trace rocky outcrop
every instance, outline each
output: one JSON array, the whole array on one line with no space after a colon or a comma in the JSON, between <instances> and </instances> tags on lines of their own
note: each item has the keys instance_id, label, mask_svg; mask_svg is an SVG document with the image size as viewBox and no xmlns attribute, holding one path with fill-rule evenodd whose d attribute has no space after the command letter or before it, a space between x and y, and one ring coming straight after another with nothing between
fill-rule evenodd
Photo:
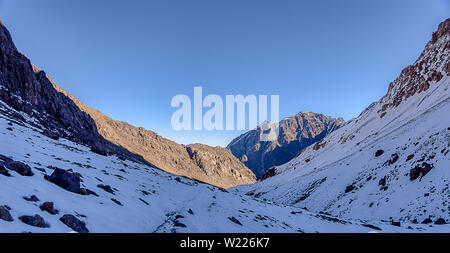
<instances>
[{"instance_id":1,"label":"rocky outcrop","mask_svg":"<svg viewBox=\"0 0 450 253\"><path fill-rule=\"evenodd\" d=\"M382 119L386 114L388 108L394 108L398 106L403 102L417 93L420 93L428 90L432 84L440 81L444 76L440 70L442 69L445 74L450 75L450 66L447 57L449 56L442 52L444 52L450 48L450 42L443 37L450 36L450 19L447 19L439 25L438 30L434 32L431 39L424 50L414 64L409 66L404 69L396 80L389 84L388 92L379 102L382 106L378 112ZM444 43L437 43L441 40Z\"/></svg>"},{"instance_id":2,"label":"rocky outcrop","mask_svg":"<svg viewBox=\"0 0 450 253\"><path fill-rule=\"evenodd\" d=\"M186 177L220 187L227 188L243 184L250 184L256 182L256 179L252 172L229 152L222 148L203 145L191 145L187 147L160 136L154 132L140 127L136 127L124 122L113 120L99 111L89 107L56 85L54 87L74 101L79 108L91 116L95 121L98 131L105 139L132 152L141 156L149 163L158 168L173 174ZM199 151L203 158L201 163L196 159L199 157L192 156L192 150Z\"/></svg>"},{"instance_id":3,"label":"rocky outcrop","mask_svg":"<svg viewBox=\"0 0 450 253\"><path fill-rule=\"evenodd\" d=\"M44 202L40 207L41 210L44 211L45 211L53 215L55 215L59 213L59 212L56 208L55 210L54 203L52 202Z\"/></svg>"},{"instance_id":4,"label":"rocky outcrop","mask_svg":"<svg viewBox=\"0 0 450 253\"><path fill-rule=\"evenodd\" d=\"M14 220L11 215L7 207L3 206L0 206L0 219L8 222L12 222Z\"/></svg>"},{"instance_id":5,"label":"rocky outcrop","mask_svg":"<svg viewBox=\"0 0 450 253\"><path fill-rule=\"evenodd\" d=\"M238 161L229 162L231 155L221 149L209 147L208 150L212 152L210 157L220 154L226 157L207 161L204 153L203 164L209 164L202 168L197 162L191 159L187 147L164 138L151 131L112 119L100 112L87 106L57 85L45 72L32 65L29 59L24 55L18 52L7 29L0 22L0 99L16 110L24 113L37 120L39 124L34 123L33 121L27 122L41 129L43 135L55 140L64 138L90 147L92 152L105 156L109 154L117 155L121 159L126 159L147 164L174 174L187 177L220 187L228 187L256 182L251 171ZM26 119L19 114L12 115L22 121ZM0 167L2 174L4 169ZM224 161L223 165L220 161Z\"/></svg>"},{"instance_id":6,"label":"rocky outcrop","mask_svg":"<svg viewBox=\"0 0 450 253\"><path fill-rule=\"evenodd\" d=\"M87 114L78 108L78 106L68 97L59 91L49 76L43 71L35 67L25 55L19 53L13 42L9 32L0 22L0 100L4 102L17 111L23 112L30 117L36 120L38 124L33 121L29 121L28 123L42 129L42 134L53 139L65 138L80 144L91 146L95 145L104 147L104 149L131 160L136 161L145 162L145 160L121 147L113 144L107 141L99 134L94 120ZM21 115L16 113L11 116L21 121L26 119Z\"/></svg>"},{"instance_id":7,"label":"rocky outcrop","mask_svg":"<svg viewBox=\"0 0 450 253\"><path fill-rule=\"evenodd\" d=\"M335 130L344 123L344 119L338 119L310 112L301 112L296 115L282 120L279 124L279 137L274 141L262 141L262 136L264 133L263 127L259 127L244 134L236 138L227 146L235 156L239 158L242 162L254 172L260 179L269 168L283 164L291 160L303 149L323 139L326 135Z\"/></svg>"},{"instance_id":8,"label":"rocky outcrop","mask_svg":"<svg viewBox=\"0 0 450 253\"><path fill-rule=\"evenodd\" d=\"M56 167L51 175L52 176L46 176L45 178L49 181L66 190L75 193L79 194L81 193L81 189L80 185L81 181L80 177L74 173L64 170L57 168Z\"/></svg>"},{"instance_id":9,"label":"rocky outcrop","mask_svg":"<svg viewBox=\"0 0 450 253\"><path fill-rule=\"evenodd\" d=\"M8 169L14 171L23 176L33 176L34 174L32 171L31 167L21 162L12 160L11 158L1 155L0 156L0 174L7 176L11 176L11 174L5 169Z\"/></svg>"},{"instance_id":10,"label":"rocky outcrop","mask_svg":"<svg viewBox=\"0 0 450 253\"><path fill-rule=\"evenodd\" d=\"M78 219L74 216L70 214L66 214L60 218L60 221L72 229L76 232L81 233L89 233L89 231L86 227L86 224Z\"/></svg>"},{"instance_id":11,"label":"rocky outcrop","mask_svg":"<svg viewBox=\"0 0 450 253\"><path fill-rule=\"evenodd\" d=\"M31 226L37 227L44 228L47 226L45 220L39 215L37 214L33 216L27 216L27 215L19 217L20 220L24 223Z\"/></svg>"},{"instance_id":12,"label":"rocky outcrop","mask_svg":"<svg viewBox=\"0 0 450 253\"><path fill-rule=\"evenodd\" d=\"M256 176L227 149L223 148L209 146L201 144L195 144L187 146L187 152L192 160L203 172L211 180L212 184L218 185L222 185L223 188L227 188L239 185L252 183L256 181Z\"/></svg>"}]
</instances>

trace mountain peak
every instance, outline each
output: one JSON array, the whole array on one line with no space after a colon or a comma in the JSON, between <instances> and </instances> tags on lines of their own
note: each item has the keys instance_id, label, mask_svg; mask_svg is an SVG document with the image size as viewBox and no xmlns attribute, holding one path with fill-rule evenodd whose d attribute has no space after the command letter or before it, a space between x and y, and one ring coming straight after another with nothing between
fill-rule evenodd
<instances>
[{"instance_id":1,"label":"mountain peak","mask_svg":"<svg viewBox=\"0 0 450 253\"><path fill-rule=\"evenodd\" d=\"M450 18L447 19L441 23L440 24L437 31L433 33L431 41L432 45L433 44L442 37L447 34L450 34Z\"/></svg>"},{"instance_id":2,"label":"mountain peak","mask_svg":"<svg viewBox=\"0 0 450 253\"><path fill-rule=\"evenodd\" d=\"M309 112L300 112L293 116L285 118L277 124L269 124L268 127L277 126L279 130L279 135L277 139L270 141L262 141L261 137L267 129L261 127L247 132L231 141L228 147L232 152L238 158L255 173L257 177L261 178L267 170L274 166L284 164L293 158L303 149L325 137L329 133L339 128L345 121L341 118L336 119L322 114L307 111Z\"/></svg>"}]
</instances>

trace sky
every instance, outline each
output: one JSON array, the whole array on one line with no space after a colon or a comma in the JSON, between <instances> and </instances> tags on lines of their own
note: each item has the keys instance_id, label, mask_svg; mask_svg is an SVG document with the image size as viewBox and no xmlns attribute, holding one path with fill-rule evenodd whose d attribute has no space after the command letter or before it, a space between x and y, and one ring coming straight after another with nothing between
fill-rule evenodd
<instances>
[{"instance_id":1,"label":"sky","mask_svg":"<svg viewBox=\"0 0 450 253\"><path fill-rule=\"evenodd\" d=\"M292 116L301 111L311 111L348 120L355 117L371 103L382 97L403 68L413 63L423 49L440 22L450 17L450 0L385 0L371 1L343 0L339 1L255 0L138 0L130 1L98 0L61 1L57 0L0 0L0 18L10 31L18 49L29 57L33 63L52 77L56 83L86 104L113 118L143 127L182 144L203 143L215 146L224 146L244 131L174 131L171 126L171 118L176 109L170 106L172 97L184 93L193 99L194 86L203 86L203 95L216 94L225 99L225 95L279 95L280 118Z\"/></svg>"}]
</instances>

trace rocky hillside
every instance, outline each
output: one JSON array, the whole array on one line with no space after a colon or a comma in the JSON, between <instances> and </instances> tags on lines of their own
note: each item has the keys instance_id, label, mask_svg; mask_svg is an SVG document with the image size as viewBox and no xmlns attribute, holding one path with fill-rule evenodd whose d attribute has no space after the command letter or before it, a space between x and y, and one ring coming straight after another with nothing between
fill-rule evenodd
<instances>
[{"instance_id":1,"label":"rocky hillside","mask_svg":"<svg viewBox=\"0 0 450 253\"><path fill-rule=\"evenodd\" d=\"M94 153L87 147L62 138L57 140L41 135L41 129L27 123L34 121L29 116L13 109L0 100L0 192L0 233L67 233L71 232L88 233L238 233L325 232L357 232L366 233L374 231L389 232L409 232L407 228L394 226L389 222L339 219L323 213L315 213L296 207L287 207L236 192L219 188L167 173L144 164L120 159L117 155L104 156ZM444 232L449 230L445 226L431 227L421 224L416 224L411 226L414 232ZM202 152L210 147L197 147L191 151L197 162L210 154ZM24 122L10 116L16 113L23 115Z\"/></svg>"},{"instance_id":2,"label":"rocky hillside","mask_svg":"<svg viewBox=\"0 0 450 253\"><path fill-rule=\"evenodd\" d=\"M255 173L258 178L261 178L267 170L274 166L283 164L294 158L301 150L322 139L327 135L338 128L344 123L343 119L337 119L320 114L309 112L301 112L294 116L284 119L279 122L279 136L277 140L273 141L262 141L262 137L264 132L263 128L259 127L244 134L233 140L228 146L231 151L237 157L248 167Z\"/></svg>"},{"instance_id":3,"label":"rocky hillside","mask_svg":"<svg viewBox=\"0 0 450 253\"><path fill-rule=\"evenodd\" d=\"M450 222L450 160L449 156L450 144L450 18L440 25L419 57L412 65L405 68L397 79L390 84L386 95L372 105L360 115L326 137L316 145L306 149L297 157L289 162L275 168L269 179L251 186L238 188L243 192L282 204L307 208L314 211L325 212L344 218L349 217L365 219L381 219L410 224L419 223L430 223L441 224Z\"/></svg>"},{"instance_id":4,"label":"rocky hillside","mask_svg":"<svg viewBox=\"0 0 450 253\"><path fill-rule=\"evenodd\" d=\"M0 99L16 110L22 112L36 120L36 126L42 128L42 133L57 139L60 137L68 139L80 144L90 146L92 150L103 155L116 154L121 158L145 163L174 174L187 177L226 188L242 184L254 183L256 179L250 170L238 161L229 162L221 164L219 159L208 160L206 155L200 162L192 160L186 147L164 138L151 131L136 127L123 122L113 120L102 113L87 106L55 84L48 75L31 64L30 60L16 49L9 33L2 23L0 25ZM211 158L218 154L224 155L223 161L228 161L234 159L232 155L219 149L209 148L212 152ZM24 120L20 115L16 115L20 120Z\"/></svg>"},{"instance_id":5,"label":"rocky hillside","mask_svg":"<svg viewBox=\"0 0 450 253\"><path fill-rule=\"evenodd\" d=\"M80 109L90 115L96 124L99 133L107 140L117 145L124 147L133 153L140 155L151 164L170 173L187 177L204 182L220 187L227 188L243 184L250 184L256 181L255 175L243 164L230 153L221 148L202 145L192 145L188 147L176 143L168 139L164 138L153 132L140 127L136 127L124 122L113 120L97 110L90 108L52 82L56 90L57 90L69 97ZM202 159L195 158L192 153L197 151L202 155Z\"/></svg>"}]
</instances>

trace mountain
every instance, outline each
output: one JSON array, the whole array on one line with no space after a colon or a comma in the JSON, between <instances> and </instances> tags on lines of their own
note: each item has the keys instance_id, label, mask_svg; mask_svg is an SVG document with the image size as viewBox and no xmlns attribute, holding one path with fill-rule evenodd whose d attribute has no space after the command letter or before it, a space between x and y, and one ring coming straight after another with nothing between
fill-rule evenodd
<instances>
[{"instance_id":1,"label":"mountain","mask_svg":"<svg viewBox=\"0 0 450 253\"><path fill-rule=\"evenodd\" d=\"M384 152L375 152L380 160L390 159L386 166L376 172L385 175L383 195L396 187L402 198L392 195L398 203L391 207L385 209L394 209L401 205L406 209L411 209L405 201L411 200L409 194L420 197L414 190L425 191L429 199L419 199L432 214L448 206L448 163L445 158L449 149L448 127L442 130L448 122L448 73L438 81L431 81L428 89L405 100L396 107L387 107L381 120L381 107L377 103L360 117L363 122L371 115L388 131L371 139L374 147L367 140L359 144L363 149L361 157L354 155L350 147L335 148L336 154L325 153L342 134L343 128L354 129L356 123L352 121L324 138L316 150L308 148L292 161L301 162L305 155L321 155L311 160L310 165L337 159L345 162L347 158L336 158L347 152L354 160L348 174L337 180L336 173L343 173L342 167L320 167L328 173L325 180L317 174L310 174L321 179L316 185L323 185L335 181L315 197L317 201L306 208L297 203L287 205L279 203L310 193L299 188L310 178L301 175L288 164L277 169L274 176L253 186L239 186L227 190L162 171L138 156L104 138L98 133L97 122L66 95L57 91L45 73L33 67L27 58L17 52L6 29L0 24L0 148L0 232L29 233L66 232L140 232L144 233L251 232L256 233L277 232L362 232L448 232L449 225L414 224L380 219L390 210L370 215L363 219L338 217L330 213L312 211L341 190L340 185L358 170L365 170L363 159L370 166L374 164L372 149L379 149L378 144L386 145ZM191 161L209 172L210 167L224 169L237 163L228 150L196 144L184 147ZM383 174L394 165L400 164L404 152L414 150L416 157L408 159L413 162L422 154L428 154L406 177L403 173ZM449 39L448 31L437 35L431 51L438 47L439 56L432 66L442 72L442 66L448 66L448 42L444 49L441 44ZM388 156L394 144L405 140L404 135L412 139L421 138L399 152L399 158ZM347 193L354 196L361 185L356 184ZM434 215L432 220L437 224L449 222ZM346 139L347 146L361 137ZM396 127L403 118L407 128ZM432 135L423 135L433 126ZM348 203L349 208L364 207ZM357 192L364 198L366 192ZM355 198L354 203L365 200ZM385 124L389 119L394 125ZM318 189L311 185L310 190ZM435 57L427 53L426 57ZM390 139L397 136L402 139ZM405 184L405 180L413 186ZM227 152L230 158L224 156Z\"/></svg>"},{"instance_id":2,"label":"mountain","mask_svg":"<svg viewBox=\"0 0 450 253\"><path fill-rule=\"evenodd\" d=\"M95 123L101 136L112 143L125 148L135 154L141 155L143 158L154 166L173 174L184 176L224 188L228 188L242 184L249 184L254 183L256 179L254 174L243 164L225 149L218 147L211 147L204 145L193 144L187 147L160 136L154 132L140 127L136 127L124 122L113 120L97 110L90 108L68 93L56 85L50 78L50 80L57 91L61 92L71 99L77 105L79 109L91 116ZM204 155L200 161L193 158L192 153L201 150ZM217 155L221 158L217 160Z\"/></svg>"},{"instance_id":3,"label":"mountain","mask_svg":"<svg viewBox=\"0 0 450 253\"><path fill-rule=\"evenodd\" d=\"M22 112L33 118L36 124L44 134L60 137L85 145L102 154L116 154L123 159L127 159L148 164L174 174L187 177L221 187L227 188L242 184L254 183L256 179L252 172L229 153L222 149L211 147L207 149L212 152L210 156L205 155L201 161L191 159L189 151L199 146L189 148L164 138L151 131L136 127L124 122L113 120L102 113L89 107L61 88L43 71L32 65L29 59L24 55L18 52L9 33L4 25L0 25L0 99L17 111ZM23 117L17 114L18 120L23 120ZM221 159L215 159L217 155L221 155Z\"/></svg>"},{"instance_id":4,"label":"mountain","mask_svg":"<svg viewBox=\"0 0 450 253\"><path fill-rule=\"evenodd\" d=\"M258 233L275 232L357 232L366 233L374 231L389 232L404 232L411 231L405 227L394 226L389 222L340 219L324 213L315 213L296 207L287 207L240 193L234 190L226 190L185 178L176 176L142 163L121 159L116 155L103 156L93 152L88 147L63 138L56 140L42 135L39 123L29 124L35 120L0 101L0 202L0 233L66 233L74 231L81 233L112 233L116 232L135 233L180 233L217 232L228 233L249 232ZM415 224L412 231L445 232L447 228ZM204 152L193 153L196 160L204 158ZM11 116L16 113L23 115L24 122Z\"/></svg>"},{"instance_id":5,"label":"mountain","mask_svg":"<svg viewBox=\"0 0 450 253\"><path fill-rule=\"evenodd\" d=\"M253 175L247 168L247 174L240 173L246 169L228 150L196 144L185 147L169 141L149 131L112 120L100 113L86 106L55 85L44 72L35 68L25 56L17 52L6 29L0 24L0 220L0 232L28 233L65 232L138 232L149 233L182 232L186 233L209 232L368 232L376 231L391 232L405 232L411 230L393 225L389 222L377 221L370 222L350 219L339 219L325 213L315 213L296 207L288 207L240 193L237 189L228 190L164 172L132 152L153 153L152 163L172 162L182 168L192 162L192 170L202 169L205 175L223 182L243 180ZM415 231L444 232L446 227L434 227L418 224L411 227ZM174 159L176 151L179 156Z\"/></svg>"},{"instance_id":6,"label":"mountain","mask_svg":"<svg viewBox=\"0 0 450 253\"><path fill-rule=\"evenodd\" d=\"M258 178L262 178L266 171L272 167L286 163L296 156L301 150L322 139L327 135L341 126L345 121L340 118L337 119L320 114L309 112L301 112L294 116L284 119L279 122L279 135L277 139L273 141L263 141L263 137L264 130L261 126L255 129L247 132L233 140L227 147L237 157L248 167L253 171Z\"/></svg>"},{"instance_id":7,"label":"mountain","mask_svg":"<svg viewBox=\"0 0 450 253\"><path fill-rule=\"evenodd\" d=\"M297 157L285 164L275 168L270 178L251 186L237 187L243 193L260 197L279 204L307 208L311 211L328 213L342 218L349 217L370 220L397 220L408 223L438 221L438 223L449 222L450 214L449 198L450 194L450 160L448 155L450 148L450 19L446 19L438 28L417 60L403 70L398 78L390 84L386 95L370 106L358 117L348 122L313 146L308 147Z\"/></svg>"}]
</instances>

